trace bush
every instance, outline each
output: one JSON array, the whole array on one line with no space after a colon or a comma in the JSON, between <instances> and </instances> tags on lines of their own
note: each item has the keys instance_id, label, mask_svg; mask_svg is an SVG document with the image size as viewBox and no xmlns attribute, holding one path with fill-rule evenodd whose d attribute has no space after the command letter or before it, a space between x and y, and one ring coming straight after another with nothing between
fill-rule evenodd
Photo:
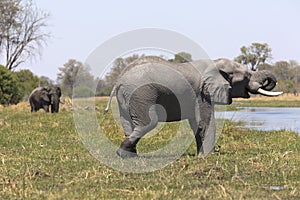
<instances>
[{"instance_id":1,"label":"bush","mask_svg":"<svg viewBox=\"0 0 300 200\"><path fill-rule=\"evenodd\" d=\"M278 86L277 86L278 88L286 93L295 93L297 90L295 84L296 83L292 80L279 80L278 82Z\"/></svg>"},{"instance_id":2,"label":"bush","mask_svg":"<svg viewBox=\"0 0 300 200\"><path fill-rule=\"evenodd\" d=\"M19 83L17 78L15 74L6 68L0 65L0 104L5 105L17 104L22 98L21 90L19 88Z\"/></svg>"},{"instance_id":3,"label":"bush","mask_svg":"<svg viewBox=\"0 0 300 200\"><path fill-rule=\"evenodd\" d=\"M110 94L113 88L112 86L108 86L101 89L101 90L97 92L96 96L110 96Z\"/></svg>"},{"instance_id":4,"label":"bush","mask_svg":"<svg viewBox=\"0 0 300 200\"><path fill-rule=\"evenodd\" d=\"M94 97L95 95L94 91L91 89L87 87L83 86L79 86L75 88L74 87L73 94L73 98L88 97Z\"/></svg>"}]
</instances>

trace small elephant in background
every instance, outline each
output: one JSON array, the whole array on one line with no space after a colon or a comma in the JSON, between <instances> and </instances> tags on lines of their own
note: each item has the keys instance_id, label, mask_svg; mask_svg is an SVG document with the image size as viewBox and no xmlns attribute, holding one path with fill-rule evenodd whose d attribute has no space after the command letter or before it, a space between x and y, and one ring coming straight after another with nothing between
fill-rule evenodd
<instances>
[{"instance_id":1,"label":"small elephant in background","mask_svg":"<svg viewBox=\"0 0 300 200\"><path fill-rule=\"evenodd\" d=\"M44 112L49 112L49 106L51 106L51 113L55 113L59 112L59 106L61 94L61 88L57 86L49 86L47 87L38 87L34 89L31 93L29 97L29 100L31 108L31 112L36 112L40 109L44 109L46 111Z\"/></svg>"}]
</instances>

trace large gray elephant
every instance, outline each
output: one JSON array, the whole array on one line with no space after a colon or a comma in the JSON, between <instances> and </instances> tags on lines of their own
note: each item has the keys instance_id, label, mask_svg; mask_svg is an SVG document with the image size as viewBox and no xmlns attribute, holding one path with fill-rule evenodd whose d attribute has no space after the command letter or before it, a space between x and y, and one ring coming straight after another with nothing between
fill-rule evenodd
<instances>
[{"instance_id":1,"label":"large gray elephant","mask_svg":"<svg viewBox=\"0 0 300 200\"><path fill-rule=\"evenodd\" d=\"M61 88L56 86L47 87L41 87L35 88L32 92L29 97L29 100L31 108L31 112L36 112L40 109L44 109L47 112L49 112L49 106L51 106L51 113L55 113L59 112L59 106L61 94Z\"/></svg>"},{"instance_id":2,"label":"large gray elephant","mask_svg":"<svg viewBox=\"0 0 300 200\"><path fill-rule=\"evenodd\" d=\"M116 93L120 114L121 123L126 137L117 152L120 157L130 157L137 156L136 146L138 142L146 133L155 128L158 122L168 122L188 119L190 125L194 133L197 146L197 153L203 152L202 146L209 128L214 126L214 104L232 104L232 98L243 97L241 98L250 98L249 93L270 96L276 96L281 94L281 92L270 92L276 85L276 79L269 71L263 71L255 72L236 62L226 59L219 59L214 61L202 60L185 63L171 63L159 57L149 56L137 60L126 67L112 91L105 112L108 111L114 93ZM214 132L214 128L210 129Z\"/></svg>"}]
</instances>

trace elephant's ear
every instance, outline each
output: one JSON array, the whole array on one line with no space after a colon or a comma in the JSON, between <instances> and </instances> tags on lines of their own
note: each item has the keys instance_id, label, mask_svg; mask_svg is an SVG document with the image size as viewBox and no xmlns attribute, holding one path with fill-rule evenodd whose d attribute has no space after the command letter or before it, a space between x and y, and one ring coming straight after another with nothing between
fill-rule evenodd
<instances>
[{"instance_id":1,"label":"elephant's ear","mask_svg":"<svg viewBox=\"0 0 300 200\"><path fill-rule=\"evenodd\" d=\"M213 101L217 104L230 104L232 103L231 94L230 89L231 91L231 85L230 87L231 81L230 82L231 77L230 74L226 73L226 72L215 69L211 72L206 74L205 79L205 86L207 90L210 94L212 98Z\"/></svg>"},{"instance_id":2,"label":"elephant's ear","mask_svg":"<svg viewBox=\"0 0 300 200\"><path fill-rule=\"evenodd\" d=\"M229 73L221 69L219 69L219 71L223 78L231 85L233 76L233 73Z\"/></svg>"},{"instance_id":3,"label":"elephant's ear","mask_svg":"<svg viewBox=\"0 0 300 200\"><path fill-rule=\"evenodd\" d=\"M42 99L46 102L50 102L49 94L48 93L46 90L43 90L41 93L41 99Z\"/></svg>"}]
</instances>

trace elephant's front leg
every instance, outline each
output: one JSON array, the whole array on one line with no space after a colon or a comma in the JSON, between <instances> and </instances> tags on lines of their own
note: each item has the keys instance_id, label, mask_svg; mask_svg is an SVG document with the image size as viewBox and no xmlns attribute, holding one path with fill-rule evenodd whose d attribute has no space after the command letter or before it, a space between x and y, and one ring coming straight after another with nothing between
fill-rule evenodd
<instances>
[{"instance_id":1,"label":"elephant's front leg","mask_svg":"<svg viewBox=\"0 0 300 200\"><path fill-rule=\"evenodd\" d=\"M193 130L195 136L197 147L197 154L206 154L212 151L213 151L214 147L215 140L215 136L216 128L215 130L214 111L214 107L209 98L203 98L201 97L197 99L197 100L195 108L195 117L189 120L190 125Z\"/></svg>"},{"instance_id":2,"label":"elephant's front leg","mask_svg":"<svg viewBox=\"0 0 300 200\"><path fill-rule=\"evenodd\" d=\"M203 128L200 131L200 135L203 140L202 149L201 153L205 155L214 151L216 128L215 120L214 115L214 105L207 96L204 97L207 97L200 102L203 103L199 105L200 127L200 129Z\"/></svg>"},{"instance_id":3,"label":"elephant's front leg","mask_svg":"<svg viewBox=\"0 0 300 200\"><path fill-rule=\"evenodd\" d=\"M45 112L49 112L49 105L43 105L43 110L44 108Z\"/></svg>"},{"instance_id":4,"label":"elephant's front leg","mask_svg":"<svg viewBox=\"0 0 300 200\"><path fill-rule=\"evenodd\" d=\"M204 136L202 127L199 124L195 118L191 119L189 119L189 123L194 134L196 142L196 146L197 154L198 156L200 152L201 151L204 138L203 136Z\"/></svg>"}]
</instances>

